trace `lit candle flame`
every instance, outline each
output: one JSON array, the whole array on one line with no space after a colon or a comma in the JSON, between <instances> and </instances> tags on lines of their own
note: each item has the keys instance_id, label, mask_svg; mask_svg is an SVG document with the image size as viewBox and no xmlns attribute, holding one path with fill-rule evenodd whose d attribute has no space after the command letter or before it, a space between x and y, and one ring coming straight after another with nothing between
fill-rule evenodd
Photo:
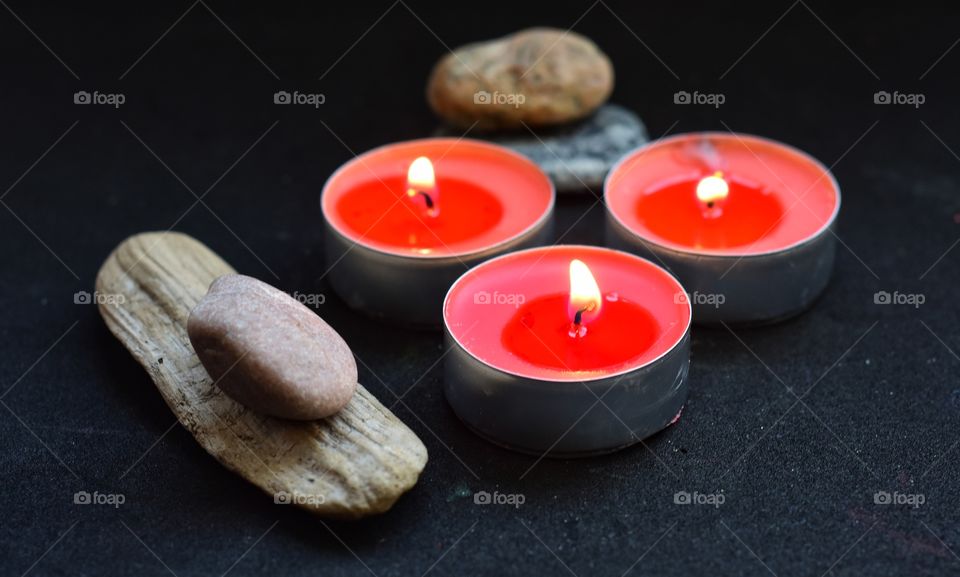
<instances>
[{"instance_id":1,"label":"lit candle flame","mask_svg":"<svg viewBox=\"0 0 960 577\"><path fill-rule=\"evenodd\" d=\"M696 189L696 194L698 199L709 207L722 200L726 199L729 193L729 187L727 182L723 177L722 172L719 171L700 180Z\"/></svg>"},{"instance_id":2,"label":"lit candle flame","mask_svg":"<svg viewBox=\"0 0 960 577\"><path fill-rule=\"evenodd\" d=\"M575 259L570 262L569 270L570 284L569 309L572 323L571 330L571 336L584 336L586 332L585 324L599 313L602 302L602 295L595 279L590 270L584 262Z\"/></svg>"},{"instance_id":3,"label":"lit candle flame","mask_svg":"<svg viewBox=\"0 0 960 577\"><path fill-rule=\"evenodd\" d=\"M434 168L428 157L419 156L409 166L407 174L407 196L412 199L422 196L426 209L427 216L437 216L439 209L437 205L438 197Z\"/></svg>"},{"instance_id":4,"label":"lit candle flame","mask_svg":"<svg viewBox=\"0 0 960 577\"><path fill-rule=\"evenodd\" d=\"M419 190L428 190L435 187L435 175L433 166L430 160L426 157L420 156L413 161L410 165L407 174L407 178L408 186L412 189Z\"/></svg>"}]
</instances>

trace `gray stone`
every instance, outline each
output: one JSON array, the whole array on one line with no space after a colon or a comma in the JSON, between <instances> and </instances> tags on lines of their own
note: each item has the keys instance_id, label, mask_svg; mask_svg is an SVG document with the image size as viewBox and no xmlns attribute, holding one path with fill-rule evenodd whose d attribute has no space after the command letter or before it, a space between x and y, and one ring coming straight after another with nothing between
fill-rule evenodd
<instances>
[{"instance_id":1,"label":"gray stone","mask_svg":"<svg viewBox=\"0 0 960 577\"><path fill-rule=\"evenodd\" d=\"M553 181L558 193L587 192L587 187L599 194L604 178L615 163L628 152L648 142L647 130L641 120L632 112L620 106L608 104L601 107L595 114L580 122L549 129L534 129L536 137L528 131L507 134L501 133L476 134L470 133L468 137L492 142L512 149L525 155L538 164ZM460 137L462 132L449 127L442 127L437 131L437 135Z\"/></svg>"}]
</instances>

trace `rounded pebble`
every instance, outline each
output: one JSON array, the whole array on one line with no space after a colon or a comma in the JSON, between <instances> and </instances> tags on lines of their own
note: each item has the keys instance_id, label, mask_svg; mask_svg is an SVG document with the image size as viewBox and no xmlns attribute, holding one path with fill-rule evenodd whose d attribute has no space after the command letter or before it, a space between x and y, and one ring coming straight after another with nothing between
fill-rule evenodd
<instances>
[{"instance_id":1,"label":"rounded pebble","mask_svg":"<svg viewBox=\"0 0 960 577\"><path fill-rule=\"evenodd\" d=\"M535 127L566 123L587 116L607 100L613 88L614 76L611 61L591 40L573 32L547 28L533 28L503 38L464 46L447 55L435 66L428 84L428 99L435 112L451 124L464 128L474 127L480 130L517 129L525 125Z\"/></svg>"},{"instance_id":2,"label":"rounded pebble","mask_svg":"<svg viewBox=\"0 0 960 577\"><path fill-rule=\"evenodd\" d=\"M346 405L357 387L357 367L350 348L337 332L311 310L287 294L259 280L244 275L226 275L216 279L191 313L188 322L188 336L200 360L215 383L230 397L255 411L276 417L300 420L320 419L336 413Z\"/></svg>"}]
</instances>

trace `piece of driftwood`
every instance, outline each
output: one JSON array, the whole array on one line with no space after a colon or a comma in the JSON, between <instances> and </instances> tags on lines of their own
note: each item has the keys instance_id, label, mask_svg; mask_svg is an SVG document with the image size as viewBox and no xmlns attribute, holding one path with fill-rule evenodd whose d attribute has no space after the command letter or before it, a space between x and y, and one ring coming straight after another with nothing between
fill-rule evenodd
<instances>
[{"instance_id":1,"label":"piece of driftwood","mask_svg":"<svg viewBox=\"0 0 960 577\"><path fill-rule=\"evenodd\" d=\"M418 437L361 385L344 410L324 420L301 422L281 420L256 413L225 395L211 380L191 346L186 329L189 313L216 277L236 271L199 241L181 233L141 233L127 239L114 250L97 274L96 287L101 294L120 296L100 300L100 312L110 330L145 368L180 422L216 460L273 496L276 502L295 504L322 515L353 518L384 512L405 492L414 486L427 461L427 450Z\"/></svg>"}]
</instances>

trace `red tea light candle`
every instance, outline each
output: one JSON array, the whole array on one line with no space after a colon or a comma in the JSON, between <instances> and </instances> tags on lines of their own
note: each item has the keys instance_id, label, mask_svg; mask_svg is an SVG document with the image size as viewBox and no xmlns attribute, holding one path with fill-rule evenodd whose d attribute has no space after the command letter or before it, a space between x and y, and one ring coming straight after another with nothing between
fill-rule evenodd
<instances>
[{"instance_id":1,"label":"red tea light candle","mask_svg":"<svg viewBox=\"0 0 960 577\"><path fill-rule=\"evenodd\" d=\"M835 236L832 231L841 204L838 184L828 169L810 156L787 145L759 137L722 133L696 133L675 136L654 142L627 155L614 168L605 181L608 245L652 258L672 271L686 287L696 323L770 323L795 315L809 307L828 285L835 256Z\"/></svg>"},{"instance_id":2,"label":"red tea light candle","mask_svg":"<svg viewBox=\"0 0 960 577\"><path fill-rule=\"evenodd\" d=\"M656 264L627 253L599 247L558 245L516 252L487 261L464 274L450 289L443 306L447 354L444 360L446 398L459 417L475 432L499 445L524 452L557 456L580 456L608 452L631 445L675 422L686 399L692 311L677 280Z\"/></svg>"},{"instance_id":3,"label":"red tea light candle","mask_svg":"<svg viewBox=\"0 0 960 577\"><path fill-rule=\"evenodd\" d=\"M442 299L452 283L468 268L503 252L544 244L549 238L555 189L547 176L530 160L503 147L471 140L436 138L392 144L365 153L345 164L329 178L322 193L321 204L326 226L325 246L331 287L352 307L378 317L410 325L440 325Z\"/></svg>"}]
</instances>

